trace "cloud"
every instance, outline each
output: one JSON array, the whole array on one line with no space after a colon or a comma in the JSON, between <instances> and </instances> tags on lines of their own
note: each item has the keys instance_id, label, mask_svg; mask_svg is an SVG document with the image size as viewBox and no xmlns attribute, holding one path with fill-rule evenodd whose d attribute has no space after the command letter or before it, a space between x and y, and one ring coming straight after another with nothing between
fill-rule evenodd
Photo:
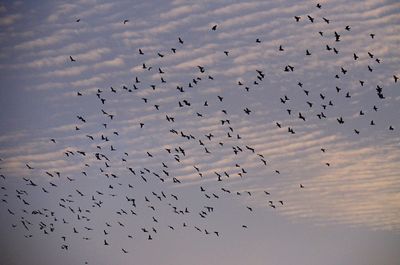
<instances>
[{"instance_id":1,"label":"cloud","mask_svg":"<svg viewBox=\"0 0 400 265\"><path fill-rule=\"evenodd\" d=\"M93 69L108 67L108 68L113 67L120 67L124 65L125 64L123 59L118 57L118 58L97 63L93 66L95 68Z\"/></svg>"},{"instance_id":2,"label":"cloud","mask_svg":"<svg viewBox=\"0 0 400 265\"><path fill-rule=\"evenodd\" d=\"M77 14L77 18L81 18L86 19L93 15L103 13L111 10L115 5L115 3L102 3L100 4L96 4L95 6L91 6L88 10L83 11Z\"/></svg>"},{"instance_id":3,"label":"cloud","mask_svg":"<svg viewBox=\"0 0 400 265\"><path fill-rule=\"evenodd\" d=\"M399 56L395 50L398 28L393 25L397 18L389 12L396 6L381 7L369 0L367 5L347 5L347 1L341 1L332 6L338 15L332 16L332 24L327 26L320 18L312 26L305 18L310 11L304 3L279 8L276 2L251 2L220 5L213 10L200 12L211 3L180 6L180 1L161 15L161 22L151 17L145 22L133 22L123 25L121 19L125 13L114 13L120 6L116 4L98 4L89 0L81 5L96 4L93 8L86 7L76 16L88 24L75 24L79 29L60 31L19 43L16 48L18 53L15 67L30 67L43 78L32 89L41 91L59 89L61 94L44 96L55 106L61 102L69 109L57 118L58 126L46 128L41 137L54 136L60 144L57 148L40 146L42 140L36 135L30 141L39 143L31 146L25 155L27 139L9 136L0 137L0 142L16 141L14 148L3 149L11 158L7 173L28 175L24 165L28 160L41 169L59 170L79 175L84 162L90 162L91 168L87 171L96 172L98 164L92 157L81 160L65 160L61 153L67 149L83 148L92 154L99 145L105 153L109 152L110 145L99 140L101 134L108 135L118 151L113 159L113 170L127 176L127 165L120 162L122 150L128 151L131 164L138 168L150 166L159 171L160 159L167 162L186 187L216 181L215 172L227 171L232 176L222 184L236 190L252 190L258 197L264 189L270 190L274 197L285 201L285 206L278 208L278 212L293 220L309 219L319 223L341 223L399 230L397 182L399 154L392 144L378 137L396 139L381 128L374 130L366 127L355 113L376 103L368 98L373 91L373 80L386 80L378 67L365 89L343 77L339 86L353 93L351 103L335 91L333 76L344 65L355 80L369 77L365 67L371 62L366 52L371 51L385 62L382 72L395 71ZM71 111L84 113L91 122L79 133L74 131L76 124L70 121ZM179 147L185 148L186 154L178 165L163 149ZM345 34L342 26L357 12L360 7L365 13L352 21L352 32ZM123 84L132 89L132 73L141 79L138 91L129 92L121 89ZM66 4L56 9L59 15L68 15L76 10L74 5ZM168 132L171 128L196 136L193 141ZM266 157L267 165L263 165L259 157L245 149L247 144ZM328 103L319 98L319 93L323 93L336 104L323 110L321 105ZM325 51L325 42L340 48L338 56ZM343 34L342 42L336 44L329 34L335 30ZM95 104L97 89L103 90L101 96L107 100L105 105ZM383 39L372 43L368 36L369 31L377 31ZM256 69L262 69L267 77L256 86ZM239 178L236 162L251 172L243 178ZM67 97L76 97L76 88L84 94L79 100L88 104L80 105ZM356 138L352 134L353 126L362 128L363 140ZM290 63L296 66L295 73L285 73L282 68ZM300 80L311 93L307 97L297 85ZM165 71L166 84L161 84L158 66ZM265 196L251 202L265 208ZM112 121L100 112L101 108L116 116ZM237 85L238 79L250 87L249 93ZM341 114L347 121L339 128L336 119ZM201 180L192 165L199 166L205 177ZM210 32L211 21L218 21L218 31ZM72 36L85 37L83 42L70 43ZM177 101L190 100L191 106L179 107ZM328 119L318 120L316 114L324 110ZM306 48L312 49L312 61L304 56ZM290 99L284 104L279 103L279 96L288 95ZM50 22L63 21L54 14L47 17ZM307 117L306 122L299 120L296 115L301 111ZM206 154L198 140L203 141L212 154ZM293 20L293 15L302 15L302 20L297 25ZM287 125L296 129L296 135L287 134ZM238 146L246 150L235 155L232 148ZM165 115L174 116L176 121L168 124ZM211 132L216 136L210 142L204 136ZM352 52L360 54L360 61L354 62ZM206 73L199 73L196 65L205 66ZM176 90L177 84L185 87L185 94ZM142 70L142 62L156 70ZM177 37L183 35L184 45L177 44ZM243 111L246 106L253 110L247 117ZM108 90L110 83L118 90L116 94ZM318 36L319 29L327 33L323 39ZM220 125L223 119L230 119L230 125ZM152 152L156 159L148 159L146 151ZM277 50L282 43L286 52L281 54ZM77 60L76 65L69 62L70 54ZM85 134L92 134L96 140L90 142ZM306 106L305 101L314 102L313 109ZM157 51L165 52L165 57L159 59ZM137 48L143 48L145 55L138 55ZM218 101L216 94L225 96L223 102ZM293 109L293 116L285 114L288 108ZM392 90L392 79L384 84ZM175 55L170 51L170 47L178 47ZM281 122L283 128L276 128L275 121ZM321 146L329 151L325 154L320 153ZM259 44L254 43L257 36L263 41ZM157 90L150 89L149 84L156 84ZM201 77L196 86L191 80ZM388 103L382 103L382 113L389 113L383 109ZM149 101L146 106L141 97L146 97ZM306 188L299 190L299 183L303 183ZM159 112L154 108L155 103L160 105ZM226 109L229 115L222 114L221 109ZM223 50L229 50L229 56L224 55ZM216 80L209 80L207 75L212 75ZM119 137L113 135L113 131L119 131ZM275 172L276 168L282 172L278 176ZM168 181L169 187L178 187ZM101 127L106 122L109 128ZM329 160L331 167L324 165ZM203 105L207 99L209 107ZM343 43L351 43L348 48Z\"/></svg>"},{"instance_id":4,"label":"cloud","mask_svg":"<svg viewBox=\"0 0 400 265\"><path fill-rule=\"evenodd\" d=\"M98 77L93 77L76 81L73 81L71 84L75 87L80 87L91 86L103 81L105 80L101 77L96 76Z\"/></svg>"},{"instance_id":5,"label":"cloud","mask_svg":"<svg viewBox=\"0 0 400 265\"><path fill-rule=\"evenodd\" d=\"M34 90L39 90L37 91L45 90L56 89L60 89L66 87L66 84L63 82L46 82L48 83L43 83L35 86L31 86L25 89L29 90L27 91Z\"/></svg>"},{"instance_id":6,"label":"cloud","mask_svg":"<svg viewBox=\"0 0 400 265\"><path fill-rule=\"evenodd\" d=\"M2 4L0 4L0 13L3 13L7 11L7 8Z\"/></svg>"},{"instance_id":7,"label":"cloud","mask_svg":"<svg viewBox=\"0 0 400 265\"><path fill-rule=\"evenodd\" d=\"M8 15L1 17L0 18L0 26L8 26L15 23L18 20L23 16L20 14L10 14L12 15ZM4 8L3 10L5 10Z\"/></svg>"},{"instance_id":8,"label":"cloud","mask_svg":"<svg viewBox=\"0 0 400 265\"><path fill-rule=\"evenodd\" d=\"M65 77L74 76L82 74L82 72L86 71L89 68L86 66L75 66L77 67L72 67L70 68L52 71L44 74L44 76L49 77ZM55 87L53 86L52 86L53 88ZM46 87L48 87L47 85Z\"/></svg>"},{"instance_id":9,"label":"cloud","mask_svg":"<svg viewBox=\"0 0 400 265\"><path fill-rule=\"evenodd\" d=\"M181 6L173 8L170 10L160 15L160 18L165 19L172 19L181 16L187 15L192 13L201 9L199 5L184 5L186 6Z\"/></svg>"},{"instance_id":10,"label":"cloud","mask_svg":"<svg viewBox=\"0 0 400 265\"><path fill-rule=\"evenodd\" d=\"M50 36L38 38L34 40L29 41L18 44L14 47L17 49L22 49L20 50L29 49L40 48L52 45L59 43L67 38L67 36L59 33Z\"/></svg>"},{"instance_id":11,"label":"cloud","mask_svg":"<svg viewBox=\"0 0 400 265\"><path fill-rule=\"evenodd\" d=\"M70 62L69 55L65 54L67 55L61 55L53 57L48 57L35 60L32 61L24 65L31 68L37 68L48 67L58 65L65 64L68 62ZM107 48L99 48L95 49L89 50L88 51L74 55L73 54L73 58L81 63L85 63L87 62L99 60L105 54L109 53L111 49Z\"/></svg>"},{"instance_id":12,"label":"cloud","mask_svg":"<svg viewBox=\"0 0 400 265\"><path fill-rule=\"evenodd\" d=\"M57 8L52 14L48 16L47 21L51 23L53 23L57 21L60 17L72 12L73 11L77 8L77 5L71 4L60 4L62 5L57 6Z\"/></svg>"}]
</instances>

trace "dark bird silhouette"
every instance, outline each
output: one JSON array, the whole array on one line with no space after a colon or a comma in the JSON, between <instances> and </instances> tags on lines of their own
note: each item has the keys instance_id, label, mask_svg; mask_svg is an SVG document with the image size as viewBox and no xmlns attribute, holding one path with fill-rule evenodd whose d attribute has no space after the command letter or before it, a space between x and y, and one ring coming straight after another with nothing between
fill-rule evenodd
<instances>
[{"instance_id":1,"label":"dark bird silhouette","mask_svg":"<svg viewBox=\"0 0 400 265\"><path fill-rule=\"evenodd\" d=\"M301 120L306 121L305 117L299 112L299 117L298 115L299 119L303 119Z\"/></svg>"},{"instance_id":2,"label":"dark bird silhouette","mask_svg":"<svg viewBox=\"0 0 400 265\"><path fill-rule=\"evenodd\" d=\"M214 25L211 29L214 31L216 31L217 27L217 25Z\"/></svg>"},{"instance_id":3,"label":"dark bird silhouette","mask_svg":"<svg viewBox=\"0 0 400 265\"><path fill-rule=\"evenodd\" d=\"M71 62L75 62L76 60L71 56L69 56Z\"/></svg>"}]
</instances>

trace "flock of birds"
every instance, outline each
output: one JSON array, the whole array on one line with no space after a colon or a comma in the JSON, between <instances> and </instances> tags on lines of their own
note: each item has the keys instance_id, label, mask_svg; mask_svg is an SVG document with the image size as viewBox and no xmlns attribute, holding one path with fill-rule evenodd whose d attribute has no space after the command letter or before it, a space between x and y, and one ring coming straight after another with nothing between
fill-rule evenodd
<instances>
[{"instance_id":1,"label":"flock of birds","mask_svg":"<svg viewBox=\"0 0 400 265\"><path fill-rule=\"evenodd\" d=\"M142 69L159 75L159 82L148 87L140 76L135 77L133 85L120 88L99 89L96 94L101 115L105 121L97 126L110 134L100 131L99 136L85 132L88 143L96 146L96 151L80 150L66 150L63 155L67 159L79 157L82 161L89 157L95 158L96 163L92 164L83 163L83 168L93 168L98 165L98 172L107 178L107 184L101 188L97 184L92 193L83 192L77 183L68 195L60 197L60 191L68 187L67 183L73 184L78 182L75 177L66 176L60 171L50 171L36 167L30 161L26 161L26 170L45 174L52 181L34 180L36 176L23 178L24 185L14 191L7 189L7 177L1 173L1 210L5 209L14 218L13 229L20 228L25 231L25 237L30 238L36 235L46 235L59 231L71 231L59 236L61 250L69 251L70 247L70 239L80 237L84 240L91 240L94 234L102 234L102 243L105 247L115 244L110 233L111 227L118 227L126 232L129 239L141 237L151 240L157 238L157 232L161 229L175 230L180 228L193 229L204 234L217 237L221 236L221 232L207 227L207 218L214 213L216 200L229 196L253 196L251 191L234 191L224 187L219 190L208 190L202 186L197 187L199 191L206 199L206 203L199 209L194 209L189 206L181 206L185 200L178 194L165 191L169 185L178 185L184 182L171 172L171 163L178 167L187 157L199 155L190 153L183 146L174 146L161 150L169 159L155 155L154 152L144 150L144 156L153 163L158 165L157 169L130 166L129 151L117 149L113 143L114 138L119 137L120 133L112 129L116 115L107 109L107 103L121 93L134 93L138 90L149 90L156 95L159 87L168 85L165 69L156 65L148 65L144 60L141 64ZM194 110L199 119L205 118L204 110L210 105L218 106L223 116L219 125L225 131L225 135L218 135L211 131L204 135L197 135L193 132L181 130L175 127L176 118L173 112L165 115L165 120L169 127L169 133L187 143L196 144L206 155L219 148L232 151L234 155L254 156L261 165L267 167L273 174L281 174L280 170L272 167L265 156L257 151L255 147L246 144L246 140L235 129L227 110L223 108L225 102L223 94L214 99L205 99L199 107L184 97L193 88L203 82L212 82L216 77L211 75L207 65L196 65L197 76L187 78L187 83L176 86L177 100L175 104L182 113L189 113L187 109ZM327 110L335 107L334 101L321 92L317 96L320 101L311 100L312 93L300 79L297 84L305 95L305 111L296 111L290 107L291 95L284 95L279 98L285 112L293 119L299 119L305 122L312 118L306 114L308 109L319 108L317 116L320 121L328 118ZM211 177L217 182L227 181L231 178L243 178L249 175L245 165L234 162L231 170L217 171L211 176L206 176L198 165L192 165L194 171L200 178ZM94 227L93 213L105 207L108 201L118 199L121 209L108 213L110 221ZM132 223L120 221L122 217L134 218L137 214L138 203L148 209L149 223L145 226L137 228L137 232L130 232ZM30 199L32 193L43 193L54 199L58 198L56 209L42 208ZM348 99L352 97L351 92L340 87L339 81L352 70L343 65L333 79L336 83L333 88L338 95ZM267 75L263 70L257 69L254 73L254 79L247 84L241 80L236 84L246 92L250 92L252 86L261 86ZM173 213L182 218L182 223L163 224L157 210L163 205L170 208ZM352 30L349 24L341 31L328 32L320 31L315 33L341 43ZM361 57L368 57L369 61L366 71L373 72L383 61L369 51L368 54L354 53L353 60L357 61ZM294 17L293 23L314 23L318 20L323 20L327 25L334 22L327 18L308 15ZM154 56L161 58L174 55L185 42L182 38L177 37L177 46L158 53ZM140 198L132 195L138 185L154 185L154 191ZM278 199L272 201L270 192L265 190L268 208L284 207L285 201ZM152 107L154 112L166 111L161 104L153 104L151 98L141 97L142 104ZM290 134L296 134L296 129L279 121L275 121L276 126ZM384 100L385 96L382 85L374 83L377 101ZM77 115L76 131L84 131L81 125L87 123L87 118L83 115ZM113 172L113 163L121 163L126 167L125 174ZM186 215L197 216L203 225L188 223ZM340 54L339 49L335 46L323 44L329 53ZM290 73L296 70L296 66L288 64L282 67L282 71ZM132 246L120 246L121 253L126 254L132 251ZM243 110L243 116L252 115L254 110L246 106ZM10 200L18 200L21 206L17 208L8 206ZM368 117L369 109L360 109L359 116ZM338 125L346 123L345 117L340 116L336 117ZM136 125L141 130L147 130L147 125L143 121ZM69 60L71 64L79 63L79 58L70 56ZM309 48L303 52L305 57L312 56L313 51ZM371 126L379 125L377 121L368 118L367 123ZM146 53L146 48L139 48L138 59ZM280 44L276 52L285 54L285 47ZM213 25L210 29L211 34L219 29L219 25ZM372 106L371 111L378 112L379 102ZM367 86L366 80L358 80L359 86ZM84 207L76 202L86 201L90 207ZM87 177L89 173L83 169L80 176ZM77 91L77 97L86 96L84 92ZM360 134L362 129L354 128L354 134ZM252 213L255 209L249 206L244 209ZM58 140L54 138L49 141L57 146ZM389 124L386 129L392 131L396 128ZM369 36L372 42L376 37L372 32ZM302 183L298 183L299 189L307 188ZM262 43L261 38L256 38L254 43ZM230 51L224 49L225 56L230 56ZM393 75L394 84L398 82L398 77ZM322 153L328 152L326 148L320 147ZM249 227L245 224L241 224L243 230ZM121 23L130 23L128 18ZM331 162L325 162L326 166L331 166ZM321 5L317 4L316 8L321 9ZM155 186L154 181L160 183Z\"/></svg>"}]
</instances>

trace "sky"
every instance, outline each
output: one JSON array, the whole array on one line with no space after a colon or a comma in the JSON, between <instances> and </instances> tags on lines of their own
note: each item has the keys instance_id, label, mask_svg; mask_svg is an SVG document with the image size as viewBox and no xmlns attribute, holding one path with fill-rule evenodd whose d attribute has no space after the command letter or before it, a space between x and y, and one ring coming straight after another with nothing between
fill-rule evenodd
<instances>
[{"instance_id":1,"label":"sky","mask_svg":"<svg viewBox=\"0 0 400 265\"><path fill-rule=\"evenodd\" d=\"M400 258L400 89L400 4L396 1L361 0L311 1L292 0L264 1L112 1L81 0L77 1L0 1L0 263L8 265L29 264L165 264L169 265L198 264L305 264L396 265Z\"/></svg>"}]
</instances>

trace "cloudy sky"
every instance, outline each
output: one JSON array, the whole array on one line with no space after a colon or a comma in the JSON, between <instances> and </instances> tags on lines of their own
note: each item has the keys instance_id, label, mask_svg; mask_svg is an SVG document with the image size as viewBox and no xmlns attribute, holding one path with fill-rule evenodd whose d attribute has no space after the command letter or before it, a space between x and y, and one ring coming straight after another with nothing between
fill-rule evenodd
<instances>
[{"instance_id":1,"label":"cloudy sky","mask_svg":"<svg viewBox=\"0 0 400 265\"><path fill-rule=\"evenodd\" d=\"M400 241L400 82L400 5L397 1L360 0L312 1L281 0L277 1L111 1L82 0L78 1L3 1L0 5L0 198L0 264L149 264L305 264L398 264Z\"/></svg>"}]
</instances>

